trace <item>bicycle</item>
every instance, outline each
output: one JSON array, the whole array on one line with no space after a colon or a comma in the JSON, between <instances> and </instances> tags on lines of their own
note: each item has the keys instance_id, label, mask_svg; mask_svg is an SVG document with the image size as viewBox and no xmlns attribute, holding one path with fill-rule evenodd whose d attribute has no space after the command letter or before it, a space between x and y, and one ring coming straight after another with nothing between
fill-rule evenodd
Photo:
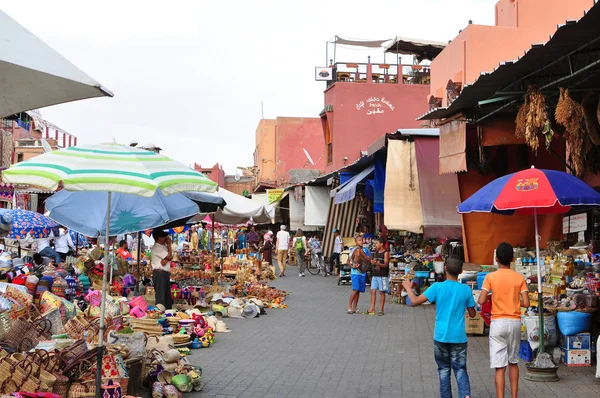
<instances>
[{"instance_id":1,"label":"bicycle","mask_svg":"<svg viewBox=\"0 0 600 398\"><path fill-rule=\"evenodd\" d=\"M308 272L314 275L318 275L319 273L323 276L327 276L327 267L325 262L321 251L311 251L310 255L311 260L309 265L307 268Z\"/></svg>"}]
</instances>

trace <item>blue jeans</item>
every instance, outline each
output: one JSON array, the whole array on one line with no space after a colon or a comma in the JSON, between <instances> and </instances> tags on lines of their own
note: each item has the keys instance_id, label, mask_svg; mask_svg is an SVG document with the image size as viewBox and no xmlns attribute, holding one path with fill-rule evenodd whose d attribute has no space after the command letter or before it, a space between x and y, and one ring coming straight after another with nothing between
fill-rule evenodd
<instances>
[{"instance_id":1,"label":"blue jeans","mask_svg":"<svg viewBox=\"0 0 600 398\"><path fill-rule=\"evenodd\" d=\"M460 398L471 396L470 384L467 372L467 343L442 343L434 340L434 352L435 360L438 366L438 370L440 382L440 398L452 398L451 379L451 370L453 370L458 386L458 391Z\"/></svg>"},{"instance_id":2,"label":"blue jeans","mask_svg":"<svg viewBox=\"0 0 600 398\"><path fill-rule=\"evenodd\" d=\"M52 248L48 246L39 252L40 256L47 257L55 261L55 265L57 265L62 262L62 260L59 254Z\"/></svg>"}]
</instances>

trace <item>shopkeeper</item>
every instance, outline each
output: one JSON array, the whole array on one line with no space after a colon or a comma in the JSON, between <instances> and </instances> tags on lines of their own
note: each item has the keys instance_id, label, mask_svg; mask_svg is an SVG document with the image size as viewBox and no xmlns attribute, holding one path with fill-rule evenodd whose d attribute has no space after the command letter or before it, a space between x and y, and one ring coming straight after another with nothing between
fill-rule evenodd
<instances>
[{"instance_id":1,"label":"shopkeeper","mask_svg":"<svg viewBox=\"0 0 600 398\"><path fill-rule=\"evenodd\" d=\"M156 228L152 233L155 243L151 250L151 264L153 272L152 277L155 290L155 296L156 304L163 304L166 309L172 309L172 300L170 288L170 264L173 258L171 240L168 236L168 233Z\"/></svg>"}]
</instances>

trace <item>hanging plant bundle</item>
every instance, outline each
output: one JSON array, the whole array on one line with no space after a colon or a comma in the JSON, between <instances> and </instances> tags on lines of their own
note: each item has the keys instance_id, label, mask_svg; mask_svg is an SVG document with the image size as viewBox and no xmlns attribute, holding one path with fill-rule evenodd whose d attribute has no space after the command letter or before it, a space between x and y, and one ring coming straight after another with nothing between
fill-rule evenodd
<instances>
[{"instance_id":1,"label":"hanging plant bundle","mask_svg":"<svg viewBox=\"0 0 600 398\"><path fill-rule=\"evenodd\" d=\"M533 86L529 86L528 91L525 97L525 101L518 112L516 120L516 128L515 135L520 138L524 138L528 146L535 152L539 147L539 134L544 134L546 147L549 148L553 137L553 133L547 111L546 100L540 90Z\"/></svg>"},{"instance_id":2,"label":"hanging plant bundle","mask_svg":"<svg viewBox=\"0 0 600 398\"><path fill-rule=\"evenodd\" d=\"M560 88L560 97L556 108L555 115L556 122L566 128L563 137L568 141L569 145L571 161L576 176L581 176L585 170L585 155L587 147L584 120L584 114L583 107L569 96L568 89Z\"/></svg>"}]
</instances>

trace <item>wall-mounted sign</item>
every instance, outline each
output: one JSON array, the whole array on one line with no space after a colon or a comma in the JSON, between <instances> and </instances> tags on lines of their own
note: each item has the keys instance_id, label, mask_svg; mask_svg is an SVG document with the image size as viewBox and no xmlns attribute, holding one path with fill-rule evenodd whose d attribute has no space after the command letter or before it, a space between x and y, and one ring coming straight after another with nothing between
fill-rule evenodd
<instances>
[{"instance_id":1,"label":"wall-mounted sign","mask_svg":"<svg viewBox=\"0 0 600 398\"><path fill-rule=\"evenodd\" d=\"M283 194L283 189L267 189L267 194L268 204L272 204L282 199Z\"/></svg>"},{"instance_id":2,"label":"wall-mounted sign","mask_svg":"<svg viewBox=\"0 0 600 398\"><path fill-rule=\"evenodd\" d=\"M318 81L329 81L333 80L333 68L329 67L316 67L315 70L315 80Z\"/></svg>"},{"instance_id":3,"label":"wall-mounted sign","mask_svg":"<svg viewBox=\"0 0 600 398\"><path fill-rule=\"evenodd\" d=\"M587 230L587 213L586 213L576 215L563 217L563 234L572 233L583 232Z\"/></svg>"},{"instance_id":4,"label":"wall-mounted sign","mask_svg":"<svg viewBox=\"0 0 600 398\"><path fill-rule=\"evenodd\" d=\"M382 114L386 111L394 111L394 106L389 100L384 97L370 97L365 100L362 100L356 104L356 110L360 111L364 110L367 115L373 115Z\"/></svg>"}]
</instances>

